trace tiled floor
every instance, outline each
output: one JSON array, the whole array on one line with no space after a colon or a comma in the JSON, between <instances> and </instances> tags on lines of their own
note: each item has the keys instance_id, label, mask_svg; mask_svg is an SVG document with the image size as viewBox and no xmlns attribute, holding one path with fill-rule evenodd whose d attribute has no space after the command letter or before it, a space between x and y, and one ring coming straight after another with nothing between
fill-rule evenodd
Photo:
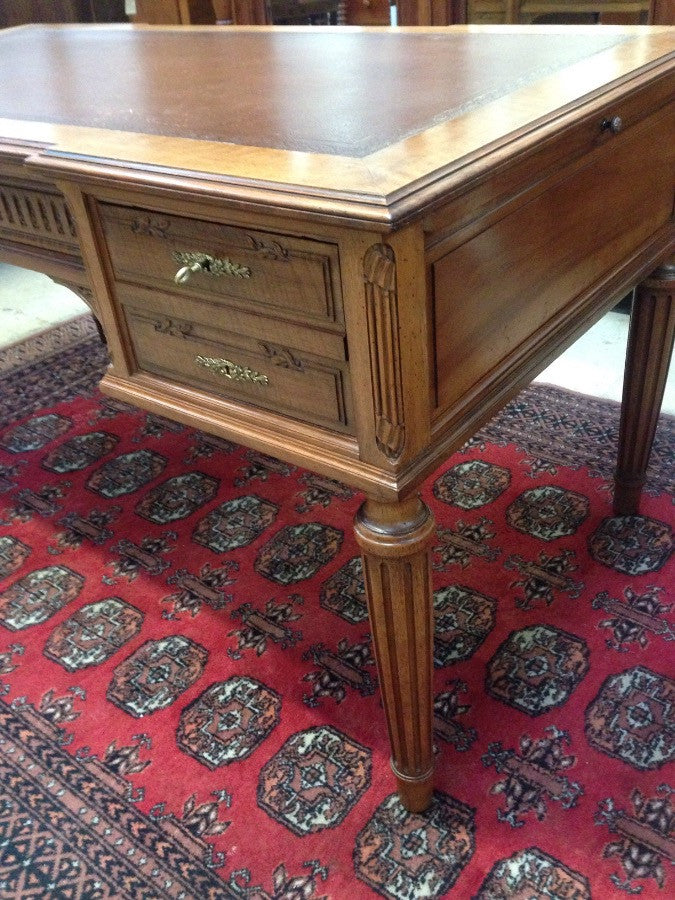
<instances>
[{"instance_id":1,"label":"tiled floor","mask_svg":"<svg viewBox=\"0 0 675 900\"><path fill-rule=\"evenodd\" d=\"M622 313L610 312L536 379L558 385L580 392L616 400L621 400L623 369L628 323L628 316ZM70 291L50 281L46 276L0 263L0 348L47 328L50 324L68 320L87 311L87 307ZM675 414L675 367L672 365L662 411Z\"/></svg>"},{"instance_id":2,"label":"tiled floor","mask_svg":"<svg viewBox=\"0 0 675 900\"><path fill-rule=\"evenodd\" d=\"M60 322L66 321L87 311L85 304L70 290L53 282L46 276L27 270L0 263L0 346L7 346Z\"/></svg>"}]
</instances>

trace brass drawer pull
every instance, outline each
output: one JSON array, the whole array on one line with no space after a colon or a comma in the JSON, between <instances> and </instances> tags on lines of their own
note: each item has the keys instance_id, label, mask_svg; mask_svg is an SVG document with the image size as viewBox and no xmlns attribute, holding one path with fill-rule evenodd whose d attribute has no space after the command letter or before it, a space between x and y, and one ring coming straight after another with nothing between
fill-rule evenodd
<instances>
[{"instance_id":1,"label":"brass drawer pull","mask_svg":"<svg viewBox=\"0 0 675 900\"><path fill-rule=\"evenodd\" d=\"M239 365L227 359L221 358L212 358L199 355L195 359L196 363L230 380L251 382L256 384L267 385L269 382L268 376L251 369L248 367Z\"/></svg>"},{"instance_id":2,"label":"brass drawer pull","mask_svg":"<svg viewBox=\"0 0 675 900\"><path fill-rule=\"evenodd\" d=\"M225 275L240 278L251 278L251 269L225 258L215 258L205 253L193 251L177 251L172 254L172 258L177 262L182 263L182 267L176 272L174 279L177 284L184 284L193 273L199 272L217 277Z\"/></svg>"},{"instance_id":3,"label":"brass drawer pull","mask_svg":"<svg viewBox=\"0 0 675 900\"><path fill-rule=\"evenodd\" d=\"M177 271L174 277L175 283L180 284L185 283L189 278L192 273L201 271L202 267L200 263L196 262L189 265L184 266Z\"/></svg>"}]
</instances>

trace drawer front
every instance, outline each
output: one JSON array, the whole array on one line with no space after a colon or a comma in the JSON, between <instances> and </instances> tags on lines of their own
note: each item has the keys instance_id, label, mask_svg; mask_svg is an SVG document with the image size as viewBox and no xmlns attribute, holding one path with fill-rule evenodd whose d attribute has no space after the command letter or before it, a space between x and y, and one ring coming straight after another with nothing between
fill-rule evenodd
<instances>
[{"instance_id":1,"label":"drawer front","mask_svg":"<svg viewBox=\"0 0 675 900\"><path fill-rule=\"evenodd\" d=\"M671 106L608 140L602 148L549 188L431 264L431 276L434 294L438 403L441 410L451 407L535 335L583 293L597 284L669 222L673 208L673 172L675 161L675 120Z\"/></svg>"},{"instance_id":2,"label":"drawer front","mask_svg":"<svg viewBox=\"0 0 675 900\"><path fill-rule=\"evenodd\" d=\"M179 303L174 298L128 290L119 301L133 354L132 370L158 375L171 381L206 393L213 397L239 401L343 432L351 432L351 396L347 363L337 357L344 356L344 343L331 347L324 344L322 335L316 336L312 330L293 327L293 341L284 343L278 322L258 316L233 320L228 316L209 316L209 308L197 301ZM333 352L333 358L318 351Z\"/></svg>"},{"instance_id":3,"label":"drawer front","mask_svg":"<svg viewBox=\"0 0 675 900\"><path fill-rule=\"evenodd\" d=\"M115 280L161 289L178 291L182 296L220 298L230 303L257 307L275 315L302 322L313 321L338 330L343 329L343 320L337 247L327 243L125 207L101 203L99 209ZM177 271L192 259L191 254L203 254L217 262L208 264L210 272L199 271L192 273L184 283L177 285L174 280Z\"/></svg>"},{"instance_id":4,"label":"drawer front","mask_svg":"<svg viewBox=\"0 0 675 900\"><path fill-rule=\"evenodd\" d=\"M64 197L57 192L39 187L33 187L23 182L3 179L0 183L0 237L32 246L79 254L77 235L73 219Z\"/></svg>"}]
</instances>

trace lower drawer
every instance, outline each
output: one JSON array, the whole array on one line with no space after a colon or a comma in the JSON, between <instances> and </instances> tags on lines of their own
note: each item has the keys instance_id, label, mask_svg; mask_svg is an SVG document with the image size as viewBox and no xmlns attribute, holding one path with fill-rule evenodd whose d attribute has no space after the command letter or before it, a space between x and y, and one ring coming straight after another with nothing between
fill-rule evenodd
<instances>
[{"instance_id":1,"label":"lower drawer","mask_svg":"<svg viewBox=\"0 0 675 900\"><path fill-rule=\"evenodd\" d=\"M142 303L125 302L122 307L133 353L133 366L136 372L150 373L209 394L266 409L308 422L344 432L351 432L351 398L347 363L274 344L263 332L257 337L233 332L225 328L174 315L162 315Z\"/></svg>"}]
</instances>

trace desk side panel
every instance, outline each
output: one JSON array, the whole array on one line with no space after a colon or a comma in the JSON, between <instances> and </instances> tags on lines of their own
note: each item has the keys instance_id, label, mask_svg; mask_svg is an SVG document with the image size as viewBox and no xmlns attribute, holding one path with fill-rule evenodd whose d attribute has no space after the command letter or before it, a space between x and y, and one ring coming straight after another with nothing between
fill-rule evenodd
<instances>
[{"instance_id":1,"label":"desk side panel","mask_svg":"<svg viewBox=\"0 0 675 900\"><path fill-rule=\"evenodd\" d=\"M17 159L0 159L0 261L43 273L74 289L91 305L91 295L79 247L77 229L68 203L55 184L26 172L19 154Z\"/></svg>"},{"instance_id":2,"label":"desk side panel","mask_svg":"<svg viewBox=\"0 0 675 900\"><path fill-rule=\"evenodd\" d=\"M673 210L673 175L675 143L675 119L672 103L621 135L617 135L551 180L549 186L526 192L515 209L512 204L500 219L487 217L488 225L431 263L431 284L434 298L435 354L437 381L437 416L449 418L468 393L487 392L506 372L525 360L536 369L537 343L561 326L594 288L618 272L670 222ZM549 360L542 351L540 369ZM597 305L598 316L604 307Z\"/></svg>"}]
</instances>

